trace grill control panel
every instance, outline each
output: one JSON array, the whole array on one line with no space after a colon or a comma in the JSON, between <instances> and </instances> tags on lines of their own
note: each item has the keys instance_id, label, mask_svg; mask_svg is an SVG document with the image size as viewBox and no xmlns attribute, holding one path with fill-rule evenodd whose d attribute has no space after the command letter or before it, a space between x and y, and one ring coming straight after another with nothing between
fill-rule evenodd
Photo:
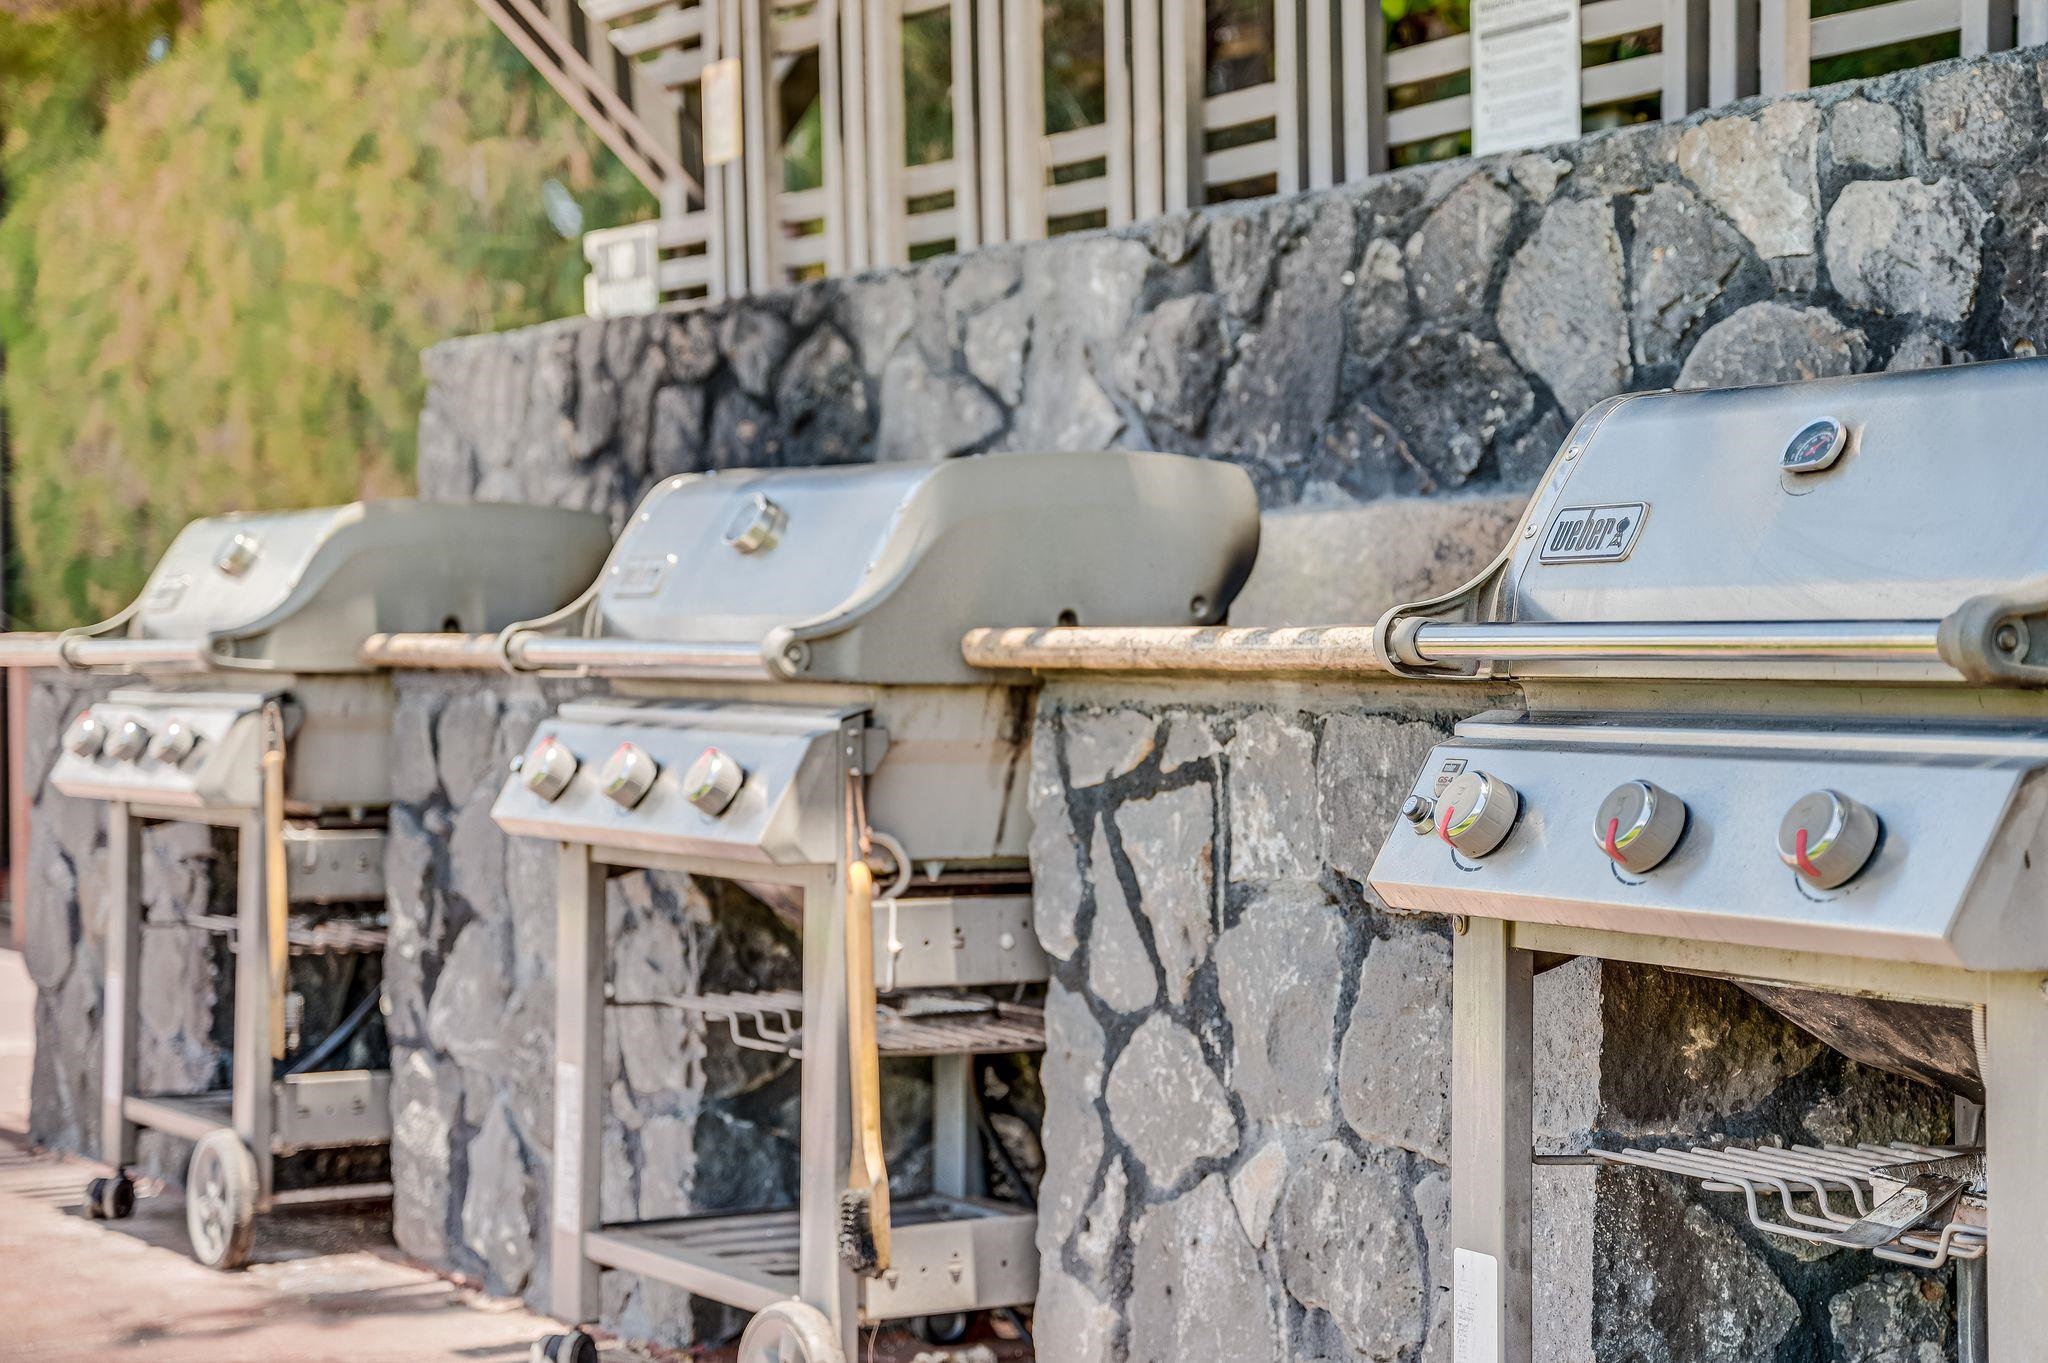
<instances>
[{"instance_id":1,"label":"grill control panel","mask_svg":"<svg viewBox=\"0 0 2048 1363\"><path fill-rule=\"evenodd\" d=\"M789 864L836 859L843 771L838 730L852 712L838 709L679 702L590 702L568 704L544 723L492 808L495 820L511 834L696 858Z\"/></svg>"},{"instance_id":2,"label":"grill control panel","mask_svg":"<svg viewBox=\"0 0 2048 1363\"><path fill-rule=\"evenodd\" d=\"M1586 725L1481 717L1433 753L1403 811L1419 835L1388 838L1369 876L1374 889L1394 908L1984 969L2048 969L2048 915L2011 912L2015 896L2047 894L2048 826L2048 737L1935 733L1859 734L1848 731Z\"/></svg>"},{"instance_id":3,"label":"grill control panel","mask_svg":"<svg viewBox=\"0 0 2048 1363\"><path fill-rule=\"evenodd\" d=\"M61 793L74 797L115 800L174 808L250 808L258 801L261 693L118 691L73 719L51 779Z\"/></svg>"}]
</instances>

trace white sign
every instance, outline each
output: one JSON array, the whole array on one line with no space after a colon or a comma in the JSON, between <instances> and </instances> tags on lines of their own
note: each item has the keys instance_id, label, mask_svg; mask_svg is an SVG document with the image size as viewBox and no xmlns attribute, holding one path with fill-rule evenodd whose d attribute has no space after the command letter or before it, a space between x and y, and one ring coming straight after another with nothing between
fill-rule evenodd
<instances>
[{"instance_id":1,"label":"white sign","mask_svg":"<svg viewBox=\"0 0 2048 1363\"><path fill-rule=\"evenodd\" d=\"M730 58L705 65L701 75L701 111L703 159L706 166L719 166L738 161L742 153L741 64L739 58Z\"/></svg>"},{"instance_id":2,"label":"white sign","mask_svg":"<svg viewBox=\"0 0 2048 1363\"><path fill-rule=\"evenodd\" d=\"M1501 1308L1498 1263L1494 1256L1457 1247L1454 1252L1454 1363L1501 1363Z\"/></svg>"},{"instance_id":3,"label":"white sign","mask_svg":"<svg viewBox=\"0 0 2048 1363\"><path fill-rule=\"evenodd\" d=\"M1523 149L1579 138L1581 130L1581 49L1579 0L1471 0L1473 152L1476 156Z\"/></svg>"},{"instance_id":4,"label":"white sign","mask_svg":"<svg viewBox=\"0 0 2048 1363\"><path fill-rule=\"evenodd\" d=\"M592 317L621 317L651 313L659 307L659 222L646 221L615 228L600 229L585 233L582 244L585 257L591 268L585 279L585 312Z\"/></svg>"}]
</instances>

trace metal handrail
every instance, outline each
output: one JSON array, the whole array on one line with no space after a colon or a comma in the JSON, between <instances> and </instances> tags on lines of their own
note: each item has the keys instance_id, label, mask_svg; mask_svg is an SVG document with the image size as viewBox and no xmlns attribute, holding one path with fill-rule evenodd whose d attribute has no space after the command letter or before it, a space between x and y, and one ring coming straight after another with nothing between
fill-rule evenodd
<instances>
[{"instance_id":1,"label":"metal handrail","mask_svg":"<svg viewBox=\"0 0 2048 1363\"><path fill-rule=\"evenodd\" d=\"M495 636L448 634L379 634L366 639L360 656L374 665L426 669L497 670L509 665L513 670L588 669L598 671L643 672L673 679L773 679L759 644L596 638L515 632L501 644Z\"/></svg>"},{"instance_id":2,"label":"metal handrail","mask_svg":"<svg viewBox=\"0 0 2048 1363\"><path fill-rule=\"evenodd\" d=\"M1394 650L1410 664L1462 662L1682 660L1749 662L1941 662L1937 641L1939 623L1934 621L1867 621L1583 623L1554 622L1453 624L1426 622L1396 633Z\"/></svg>"}]
</instances>

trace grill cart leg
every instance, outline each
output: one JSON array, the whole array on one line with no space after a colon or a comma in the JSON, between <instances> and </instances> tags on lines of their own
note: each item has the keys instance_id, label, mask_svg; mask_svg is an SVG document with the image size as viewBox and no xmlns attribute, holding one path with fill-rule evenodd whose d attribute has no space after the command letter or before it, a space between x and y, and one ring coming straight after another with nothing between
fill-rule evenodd
<instances>
[{"instance_id":1,"label":"grill cart leg","mask_svg":"<svg viewBox=\"0 0 2048 1363\"><path fill-rule=\"evenodd\" d=\"M2042 1132L2048 1129L2048 1086L2040 1081L2042 1057L2048 1054L2048 998L2040 975L2002 975L1993 977L1987 1012L1986 1135L1989 1233L1986 1257L1989 1355L1993 1363L2014 1363L2039 1356L2040 1336L2048 1318L2048 1218L2048 1164L2042 1160Z\"/></svg>"},{"instance_id":2,"label":"grill cart leg","mask_svg":"<svg viewBox=\"0 0 2048 1363\"><path fill-rule=\"evenodd\" d=\"M257 1212L268 1211L272 1187L273 1068L271 1016L273 1004L270 960L269 863L263 814L260 808L241 821L238 842L238 909L234 1035L232 1070L232 1127L255 1163Z\"/></svg>"},{"instance_id":3,"label":"grill cart leg","mask_svg":"<svg viewBox=\"0 0 2048 1363\"><path fill-rule=\"evenodd\" d=\"M839 866L811 867L802 880L803 908L804 1051L801 1071L799 1296L826 1316L845 1359L858 1359L859 1292L853 1275L840 1260L837 1242L839 1194L846 1181L851 1150L851 1084L846 1013L845 942Z\"/></svg>"},{"instance_id":4,"label":"grill cart leg","mask_svg":"<svg viewBox=\"0 0 2048 1363\"><path fill-rule=\"evenodd\" d=\"M1494 1363L1532 1363L1531 1228L1533 975L1531 954L1510 946L1506 922L1462 917L1453 943L1452 1216L1456 1356Z\"/></svg>"},{"instance_id":5,"label":"grill cart leg","mask_svg":"<svg viewBox=\"0 0 2048 1363\"><path fill-rule=\"evenodd\" d=\"M933 1164L932 1183L935 1193L977 1197L984 1191L984 1178L972 1105L975 1099L972 1089L974 1078L973 1057L964 1054L936 1056L933 1060Z\"/></svg>"},{"instance_id":6,"label":"grill cart leg","mask_svg":"<svg viewBox=\"0 0 2048 1363\"><path fill-rule=\"evenodd\" d=\"M598 1227L602 1173L603 995L605 956L607 867L593 860L587 845L559 843L555 1108L551 1224L552 1280L549 1306L553 1314L574 1324L592 1320L598 1312L599 1268L585 1256L584 1235Z\"/></svg>"},{"instance_id":7,"label":"grill cart leg","mask_svg":"<svg viewBox=\"0 0 2048 1363\"><path fill-rule=\"evenodd\" d=\"M103 1031L102 1116L101 1134L103 1157L120 1178L134 1157L136 1127L125 1117L124 1102L134 1089L138 1019L141 898L140 822L125 802L108 804L108 898L105 945L106 962Z\"/></svg>"}]
</instances>

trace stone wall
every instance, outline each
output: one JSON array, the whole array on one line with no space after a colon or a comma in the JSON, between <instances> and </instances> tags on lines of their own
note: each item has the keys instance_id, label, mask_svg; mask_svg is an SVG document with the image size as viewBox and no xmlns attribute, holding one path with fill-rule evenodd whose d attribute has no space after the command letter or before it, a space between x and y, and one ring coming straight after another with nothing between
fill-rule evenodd
<instances>
[{"instance_id":1,"label":"stone wall","mask_svg":"<svg viewBox=\"0 0 2048 1363\"><path fill-rule=\"evenodd\" d=\"M1390 913L1365 885L1366 872L1429 748L1488 697L1424 688L1323 689L1227 699L1098 685L1057 687L1042 700L1034 743L1033 854L1041 938L1057 960L1049 1011L1047 1178L1040 1200L1041 1289L1036 1334L1062 1363L1169 1363L1198 1354L1251 1363L1335 1359L1449 1363L1449 931L1445 919ZM1951 1283L1847 1252L1793 1253L1751 1230L1739 1202L1643 1172L1543 1165L1536 1176L1538 1359L1734 1363L1779 1359L1936 1363L1949 1356ZM1543 1155L1680 1139L1938 1140L1950 1130L1949 1103L1932 1090L1846 1062L1725 983L1582 959L1538 977L1537 1146Z\"/></svg>"},{"instance_id":2,"label":"stone wall","mask_svg":"<svg viewBox=\"0 0 2048 1363\"><path fill-rule=\"evenodd\" d=\"M432 349L419 466L425 495L561 502L623 514L642 488L666 473L706 468L925 457L995 449L1151 447L1232 459L1253 471L1268 509L1478 489L1526 490L1579 412L1612 392L1672 385L1741 384L2000 356L2041 339L2048 319L2048 175L2035 53L1944 65L1664 125L1619 130L1537 154L1419 168L1330 193L1223 206L1105 233L979 252L702 311L599 323L576 320Z\"/></svg>"}]
</instances>

